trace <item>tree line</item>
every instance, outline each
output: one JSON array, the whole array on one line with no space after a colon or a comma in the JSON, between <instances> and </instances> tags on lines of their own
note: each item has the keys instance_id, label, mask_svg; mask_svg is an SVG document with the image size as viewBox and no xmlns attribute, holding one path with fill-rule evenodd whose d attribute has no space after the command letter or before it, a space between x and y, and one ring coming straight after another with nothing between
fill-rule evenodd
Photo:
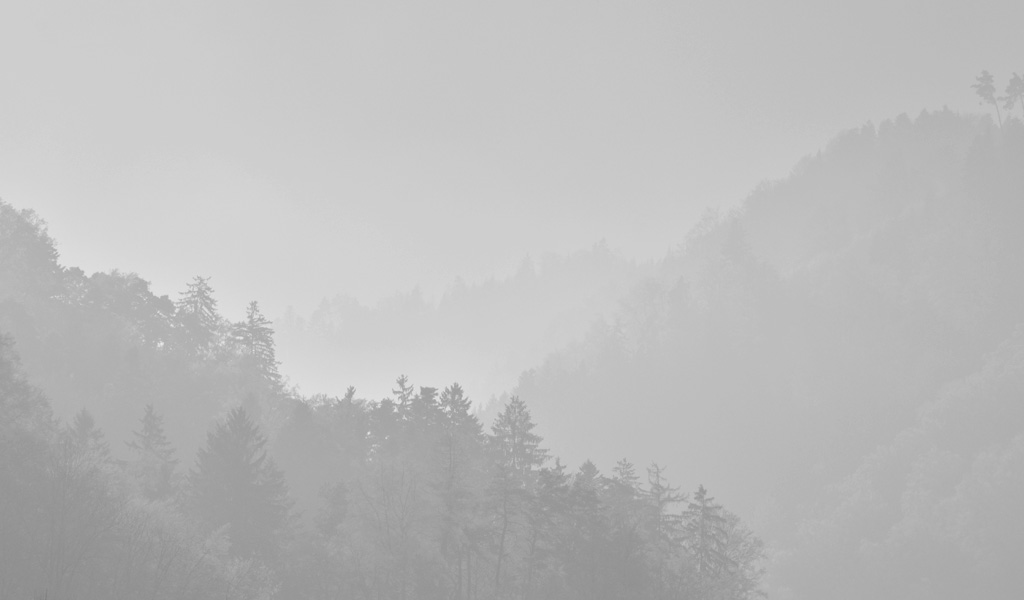
<instances>
[{"instance_id":1,"label":"tree line","mask_svg":"<svg viewBox=\"0 0 1024 600\"><path fill-rule=\"evenodd\" d=\"M191 467L185 470L157 412L147 405L128 447L128 459L114 459L104 436L87 409L63 425L50 414L45 398L21 377L9 343L5 338L0 366L0 416L3 424L0 469L0 545L9 559L0 573L0 587L7 596L47 598L459 598L749 598L758 595L763 547L760 541L702 487L689 497L668 483L662 467L651 464L644 477L625 459L605 476L589 460L574 471L548 457L525 402L513 397L485 434L461 386L415 388L399 377L393 397L378 401L321 397L296 404L280 436L304 437L318 453L304 457L335 473L319 486L319 508L311 515L295 510L285 471L275 462L267 435L244 407L235 407L211 428Z\"/></svg>"},{"instance_id":2,"label":"tree line","mask_svg":"<svg viewBox=\"0 0 1024 600\"><path fill-rule=\"evenodd\" d=\"M216 598L375 599L747 598L759 595L764 545L702 487L689 496L671 485L658 464L641 470L623 459L607 474L588 461L572 470L546 452L526 402L513 397L485 429L461 385L416 388L403 375L388 398L360 399L352 387L341 397L301 396L280 376L272 325L253 301L239 323L221 317L209 278L195 277L175 301L154 295L138 275L115 272L90 275L61 265L39 217L0 202L0 331L0 379L0 597L62 599Z\"/></svg>"}]
</instances>

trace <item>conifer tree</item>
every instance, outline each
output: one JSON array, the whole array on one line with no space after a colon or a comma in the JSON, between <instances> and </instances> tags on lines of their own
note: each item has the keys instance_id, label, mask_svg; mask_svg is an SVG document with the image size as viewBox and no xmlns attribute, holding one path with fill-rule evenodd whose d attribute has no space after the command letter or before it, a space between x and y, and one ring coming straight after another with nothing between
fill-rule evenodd
<instances>
[{"instance_id":1,"label":"conifer tree","mask_svg":"<svg viewBox=\"0 0 1024 600\"><path fill-rule=\"evenodd\" d=\"M541 439L533 430L535 426L525 403L514 395L495 421L489 441L496 462L494 475L490 489L490 495L495 524L496 552L494 583L498 593L503 593L503 578L509 559L516 554L514 546L525 537L522 530L525 526L526 504L538 470L547 459L547 452L540 447Z\"/></svg>"},{"instance_id":2,"label":"conifer tree","mask_svg":"<svg viewBox=\"0 0 1024 600\"><path fill-rule=\"evenodd\" d=\"M141 430L133 432L135 438L126 444L137 456L137 467L144 495L151 500L166 500L173 496L175 489L175 473L178 462L173 446L166 436L163 425L163 418L155 412L154 405L150 404L145 407L145 412L140 421Z\"/></svg>"},{"instance_id":3,"label":"conifer tree","mask_svg":"<svg viewBox=\"0 0 1024 600\"><path fill-rule=\"evenodd\" d=\"M483 435L480 423L470 412L471 402L457 382L441 391L437 405L442 423L443 433L440 446L441 478L439 489L442 513L441 517L440 550L445 559L449 577L453 583L453 596L459 600L468 594L472 580L472 555L478 553L482 526L476 510L484 474Z\"/></svg>"},{"instance_id":4,"label":"conifer tree","mask_svg":"<svg viewBox=\"0 0 1024 600\"><path fill-rule=\"evenodd\" d=\"M608 576L611 566L608 560L608 525L602 496L605 489L603 478L594 464L587 459L573 476L569 494L571 527L567 533L566 572L569 585L579 597L592 598L600 597L608 591L609 584L613 583Z\"/></svg>"},{"instance_id":5,"label":"conifer tree","mask_svg":"<svg viewBox=\"0 0 1024 600\"><path fill-rule=\"evenodd\" d=\"M1022 115L1024 115L1024 78L1014 72L1005 90L1004 107L1009 113L1018 102L1021 105Z\"/></svg>"},{"instance_id":6,"label":"conifer tree","mask_svg":"<svg viewBox=\"0 0 1024 600\"><path fill-rule=\"evenodd\" d=\"M274 335L270 320L262 314L256 301L251 301L247 307L246 320L234 326L234 338L244 357L248 359L257 372L267 381L275 386L279 385L281 378L278 369L279 364L276 358Z\"/></svg>"},{"instance_id":7,"label":"conifer tree","mask_svg":"<svg viewBox=\"0 0 1024 600\"><path fill-rule=\"evenodd\" d=\"M653 543L665 553L678 542L682 524L680 515L671 512L672 507L686 500L686 495L680 494L677 487L671 486L664 476L664 468L655 463L648 468L648 488L647 492L648 508L647 528Z\"/></svg>"},{"instance_id":8,"label":"conifer tree","mask_svg":"<svg viewBox=\"0 0 1024 600\"><path fill-rule=\"evenodd\" d=\"M995 108L999 125L1002 126L1001 114L999 109L999 105L996 96L996 90L993 76L987 70L983 70L981 74L976 78L976 82L972 87L984 103L992 104Z\"/></svg>"},{"instance_id":9,"label":"conifer tree","mask_svg":"<svg viewBox=\"0 0 1024 600\"><path fill-rule=\"evenodd\" d=\"M535 426L526 404L517 396L513 396L497 419L492 427L491 443L498 454L499 467L503 470L521 477L528 475L543 465L547 458L547 451L541 448L541 437L532 432Z\"/></svg>"},{"instance_id":10,"label":"conifer tree","mask_svg":"<svg viewBox=\"0 0 1024 600\"><path fill-rule=\"evenodd\" d=\"M699 585L707 587L731 568L732 562L727 553L728 541L727 521L723 513L722 506L714 502L714 498L709 496L706 489L701 484L683 515L687 540L695 561Z\"/></svg>"},{"instance_id":11,"label":"conifer tree","mask_svg":"<svg viewBox=\"0 0 1024 600\"><path fill-rule=\"evenodd\" d=\"M98 428L92 415L88 410L83 408L74 418L73 422L65 431L65 436L67 440L77 451L88 466L98 468L104 467L109 463L110 457L109 445L105 441L102 431Z\"/></svg>"},{"instance_id":12,"label":"conifer tree","mask_svg":"<svg viewBox=\"0 0 1024 600\"><path fill-rule=\"evenodd\" d=\"M198 517L212 529L224 527L234 555L244 558L254 556L266 559L276 556L288 524L290 503L283 475L266 453L267 440L242 407L232 409L225 421L219 424L208 434L206 446L198 452L196 464L189 477L191 492L191 504Z\"/></svg>"},{"instance_id":13,"label":"conifer tree","mask_svg":"<svg viewBox=\"0 0 1024 600\"><path fill-rule=\"evenodd\" d=\"M414 388L409 384L409 380L407 376L403 374L396 379L396 383L398 387L392 390L396 404L401 413L408 409L412 401L414 394Z\"/></svg>"},{"instance_id":14,"label":"conifer tree","mask_svg":"<svg viewBox=\"0 0 1024 600\"><path fill-rule=\"evenodd\" d=\"M46 588L53 591L55 596L62 596L69 590L76 572L87 570L98 555L97 549L110 540L121 511L121 506L110 485L110 452L102 432L89 412L84 409L75 416L71 425L64 428L51 455L47 471L48 496L44 509L50 515L45 554L42 558L46 572Z\"/></svg>"},{"instance_id":15,"label":"conifer tree","mask_svg":"<svg viewBox=\"0 0 1024 600\"><path fill-rule=\"evenodd\" d=\"M217 303L213 296L213 290L210 286L208 277L195 276L191 283L187 283L187 290L181 293L176 305L178 320L183 330L187 347L190 352L202 354L209 352L213 347L217 339L217 332L221 322L221 318L217 311Z\"/></svg>"}]
</instances>

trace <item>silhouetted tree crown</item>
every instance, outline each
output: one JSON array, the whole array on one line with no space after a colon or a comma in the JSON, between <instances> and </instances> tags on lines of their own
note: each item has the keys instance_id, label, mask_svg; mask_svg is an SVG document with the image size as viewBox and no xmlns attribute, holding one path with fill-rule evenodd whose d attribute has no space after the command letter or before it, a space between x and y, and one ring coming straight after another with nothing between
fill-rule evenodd
<instances>
[{"instance_id":1,"label":"silhouetted tree crown","mask_svg":"<svg viewBox=\"0 0 1024 600\"><path fill-rule=\"evenodd\" d=\"M277 558L288 523L290 504L283 474L267 454L267 440L242 407L232 409L224 421L220 423L208 434L206 446L198 452L195 466L189 476L191 492L191 505L198 517L212 529L224 527L234 554L242 557L257 556L267 559Z\"/></svg>"}]
</instances>

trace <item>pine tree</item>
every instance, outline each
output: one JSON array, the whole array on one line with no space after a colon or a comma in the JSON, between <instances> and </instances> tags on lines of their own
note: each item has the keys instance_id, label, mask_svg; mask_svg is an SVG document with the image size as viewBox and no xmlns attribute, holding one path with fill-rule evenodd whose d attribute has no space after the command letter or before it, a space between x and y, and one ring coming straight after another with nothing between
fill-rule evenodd
<instances>
[{"instance_id":1,"label":"pine tree","mask_svg":"<svg viewBox=\"0 0 1024 600\"><path fill-rule=\"evenodd\" d=\"M996 90L993 76L987 70L983 70L981 74L976 79L976 83L971 86L985 103L992 104L995 108L999 125L1002 126L1001 114L999 109L999 105L996 96Z\"/></svg>"},{"instance_id":2,"label":"pine tree","mask_svg":"<svg viewBox=\"0 0 1024 600\"><path fill-rule=\"evenodd\" d=\"M525 564L525 575L523 585L524 597L552 596L552 590L564 587L564 571L566 543L572 524L571 478L561 461L556 458L554 466L541 468L538 472L535 485L528 504L528 527L526 535Z\"/></svg>"},{"instance_id":3,"label":"pine tree","mask_svg":"<svg viewBox=\"0 0 1024 600\"><path fill-rule=\"evenodd\" d=\"M609 539L608 524L602 499L605 483L596 466L589 460L583 463L572 479L569 496L571 526L567 532L566 575L570 587L580 598L598 598L607 593L614 582L608 577L610 569L614 568L609 562L608 543Z\"/></svg>"},{"instance_id":4,"label":"pine tree","mask_svg":"<svg viewBox=\"0 0 1024 600\"><path fill-rule=\"evenodd\" d=\"M265 380L275 386L279 386L281 378L278 369L279 364L276 358L274 335L270 320L262 314L256 301L251 301L247 308L246 320L234 327L234 339L242 354Z\"/></svg>"},{"instance_id":5,"label":"pine tree","mask_svg":"<svg viewBox=\"0 0 1024 600\"><path fill-rule=\"evenodd\" d=\"M102 432L96 425L93 417L87 409L82 409L75 417L70 427L65 428L65 435L68 442L73 445L84 461L91 467L100 468L106 467L110 460L110 451Z\"/></svg>"},{"instance_id":6,"label":"pine tree","mask_svg":"<svg viewBox=\"0 0 1024 600\"><path fill-rule=\"evenodd\" d=\"M467 597L472 581L472 555L479 553L482 525L476 510L485 472L483 450L484 442L481 424L470 412L472 403L457 382L441 391L437 405L443 432L440 447L441 478L438 492L441 500L440 547L453 588L452 596L457 599Z\"/></svg>"},{"instance_id":7,"label":"pine tree","mask_svg":"<svg viewBox=\"0 0 1024 600\"><path fill-rule=\"evenodd\" d=\"M101 431L88 411L84 409L76 415L72 424L64 428L51 454L47 472L48 497L44 508L49 517L46 549L43 561L46 571L46 588L63 597L72 585L75 573L86 570L99 558L99 549L112 540L121 511L121 504L114 492L110 482L111 466L109 448Z\"/></svg>"},{"instance_id":8,"label":"pine tree","mask_svg":"<svg viewBox=\"0 0 1024 600\"><path fill-rule=\"evenodd\" d=\"M440 412L437 403L437 389L432 387L421 387L419 392L412 400L409 406L406 416L410 423L416 430L417 433L422 434L434 426L440 417Z\"/></svg>"},{"instance_id":9,"label":"pine tree","mask_svg":"<svg viewBox=\"0 0 1024 600\"><path fill-rule=\"evenodd\" d=\"M664 476L664 468L656 464L652 464L648 469L648 488L647 492L648 510L646 525L651 540L664 556L677 543L682 525L681 517L671 511L672 507L686 500L686 495L680 494L677 487L671 486Z\"/></svg>"},{"instance_id":10,"label":"pine tree","mask_svg":"<svg viewBox=\"0 0 1024 600\"><path fill-rule=\"evenodd\" d=\"M135 438L126 444L137 456L137 464L138 474L141 479L143 494L151 500L166 500L172 497L175 491L175 475L178 462L174 455L174 448L166 436L163 425L163 418L156 413L153 406L149 403L141 420L141 430L133 432Z\"/></svg>"},{"instance_id":11,"label":"pine tree","mask_svg":"<svg viewBox=\"0 0 1024 600\"><path fill-rule=\"evenodd\" d=\"M218 424L208 435L206 446L198 452L196 466L190 474L191 504L198 517L212 529L224 528L234 554L240 557L255 556L270 560L277 554L288 523L290 506L287 489L282 472L276 467L266 451L267 440L243 408L234 408L223 423Z\"/></svg>"},{"instance_id":12,"label":"pine tree","mask_svg":"<svg viewBox=\"0 0 1024 600\"><path fill-rule=\"evenodd\" d=\"M527 502L539 469L547 459L547 452L540 447L541 439L533 430L535 426L525 403L519 397L512 397L494 423L489 441L496 463L496 470L490 489L491 501L496 527L496 538L495 587L499 593L504 593L502 579L509 559L514 556L514 542L522 539Z\"/></svg>"},{"instance_id":13,"label":"pine tree","mask_svg":"<svg viewBox=\"0 0 1024 600\"><path fill-rule=\"evenodd\" d=\"M525 402L514 395L497 419L492 427L491 443L497 452L500 468L520 477L528 475L543 465L547 458L547 451L540 448L541 438L532 431L535 427Z\"/></svg>"},{"instance_id":14,"label":"pine tree","mask_svg":"<svg viewBox=\"0 0 1024 600\"><path fill-rule=\"evenodd\" d=\"M698 583L704 588L729 571L733 563L727 554L728 540L727 522L721 505L715 503L713 497L709 497L706 490L701 484L683 515L687 540L696 564Z\"/></svg>"},{"instance_id":15,"label":"pine tree","mask_svg":"<svg viewBox=\"0 0 1024 600\"><path fill-rule=\"evenodd\" d=\"M409 407L412 401L414 394L414 388L409 383L408 377L402 373L396 380L398 387L392 390L399 411L404 413Z\"/></svg>"},{"instance_id":16,"label":"pine tree","mask_svg":"<svg viewBox=\"0 0 1024 600\"><path fill-rule=\"evenodd\" d=\"M213 290L209 285L209 277L196 276L176 302L177 318L183 331L186 346L188 351L202 355L211 351L217 341L217 332L221 322L221 318L217 311L217 303L213 296Z\"/></svg>"},{"instance_id":17,"label":"pine tree","mask_svg":"<svg viewBox=\"0 0 1024 600\"><path fill-rule=\"evenodd\" d=\"M1018 102L1022 110L1022 115L1024 115L1024 78L1014 72L1005 90L1005 95L1002 99L1004 100L1004 107L1009 113Z\"/></svg>"}]
</instances>

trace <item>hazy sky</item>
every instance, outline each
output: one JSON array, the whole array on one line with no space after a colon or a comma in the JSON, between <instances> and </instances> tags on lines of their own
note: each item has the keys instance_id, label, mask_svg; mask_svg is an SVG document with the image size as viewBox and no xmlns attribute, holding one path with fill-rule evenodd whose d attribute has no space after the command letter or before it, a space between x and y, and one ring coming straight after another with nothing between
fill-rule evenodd
<instances>
[{"instance_id":1,"label":"hazy sky","mask_svg":"<svg viewBox=\"0 0 1024 600\"><path fill-rule=\"evenodd\" d=\"M211 275L225 313L240 318L246 300L259 298L272 316L289 304L308 312L322 296L345 292L368 300L418 283L433 293L459 274L471 280L507 272L528 252L576 250L603 238L630 256L660 257L708 206L740 201L762 178L779 177L840 130L923 109L981 110L969 86L983 67L1003 85L1012 70L1024 72L1024 2L859 1L733 2L554 1L472 2L130 1L120 2L0 2L0 197L19 207L35 208L49 223L65 262L92 271L121 267L152 279L156 292L176 294L193 274Z\"/></svg>"}]
</instances>

